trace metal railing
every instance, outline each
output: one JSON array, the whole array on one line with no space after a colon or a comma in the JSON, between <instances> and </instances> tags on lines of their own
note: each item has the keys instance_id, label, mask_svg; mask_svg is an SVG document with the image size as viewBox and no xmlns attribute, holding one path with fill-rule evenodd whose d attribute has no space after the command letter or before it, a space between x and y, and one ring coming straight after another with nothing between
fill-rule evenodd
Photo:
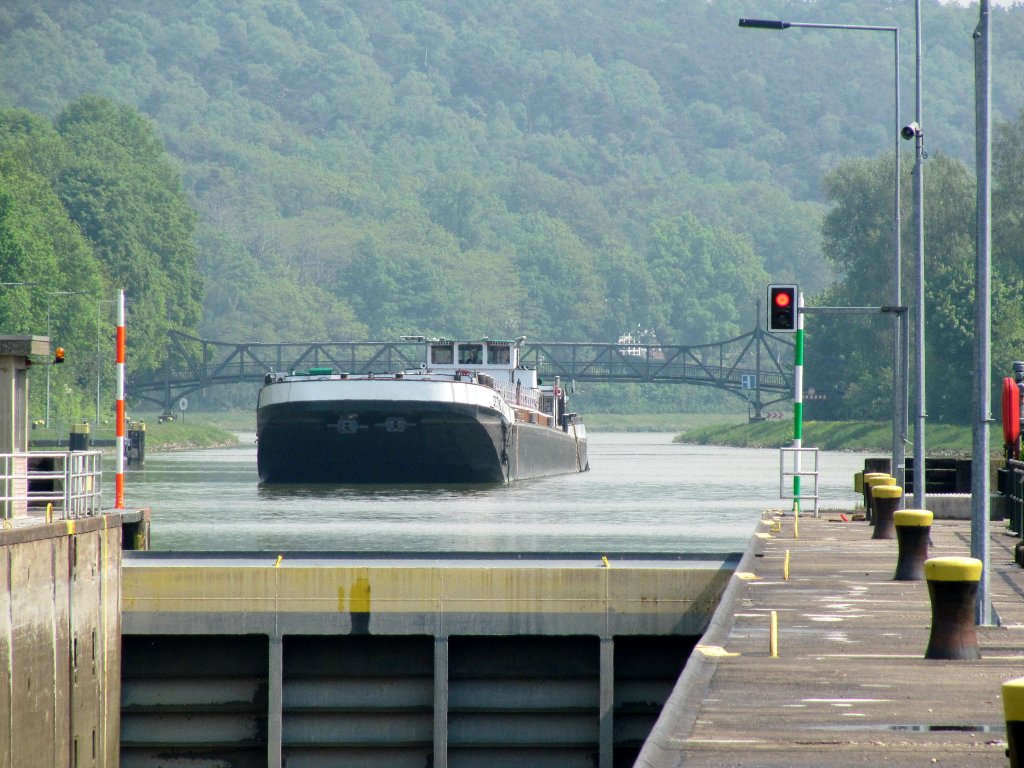
<instances>
[{"instance_id":1,"label":"metal railing","mask_svg":"<svg viewBox=\"0 0 1024 768\"><path fill-rule=\"evenodd\" d=\"M1006 469L1007 474L1005 480L1007 487L1001 489L1007 499L1008 505L1008 527L1011 532L1020 535L1024 534L1024 462L1012 459L1007 462Z\"/></svg>"},{"instance_id":2,"label":"metal railing","mask_svg":"<svg viewBox=\"0 0 1024 768\"><path fill-rule=\"evenodd\" d=\"M806 500L811 500L813 513L817 518L819 495L818 485L819 475L819 448L803 448L785 447L780 449L780 499L795 500L801 503ZM801 478L800 491L798 496L794 493L793 478ZM805 457L811 460L809 469L804 463ZM804 477L811 481L809 487L803 483ZM792 467L791 471L787 469L787 464Z\"/></svg>"},{"instance_id":3,"label":"metal railing","mask_svg":"<svg viewBox=\"0 0 1024 768\"><path fill-rule=\"evenodd\" d=\"M30 512L42 512L51 504L52 519L72 519L97 515L101 510L101 471L101 451L51 452L33 452L0 454L0 516L5 519Z\"/></svg>"}]
</instances>

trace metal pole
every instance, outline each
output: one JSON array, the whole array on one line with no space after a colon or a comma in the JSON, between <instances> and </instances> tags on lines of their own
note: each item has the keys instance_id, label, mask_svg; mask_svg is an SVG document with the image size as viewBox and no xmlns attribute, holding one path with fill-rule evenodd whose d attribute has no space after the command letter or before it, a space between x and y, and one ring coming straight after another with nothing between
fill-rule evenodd
<instances>
[{"instance_id":1,"label":"metal pole","mask_svg":"<svg viewBox=\"0 0 1024 768\"><path fill-rule=\"evenodd\" d=\"M903 357L900 329L900 317L896 315L893 319L893 422L891 471L900 487L905 487L905 451L907 431L907 410L909 406L909 383L903 375L902 361ZM901 255L901 165L900 102L900 58L899 29L893 29L894 47L894 151L894 255L892 268L893 306L902 306Z\"/></svg>"},{"instance_id":2,"label":"metal pole","mask_svg":"<svg viewBox=\"0 0 1024 768\"><path fill-rule=\"evenodd\" d=\"M44 425L47 430L50 426L49 416L50 414L50 370L52 366L48 364L46 367L46 389L45 406ZM47 308L47 338L50 339L51 332L50 329L50 311L51 307L48 299Z\"/></svg>"},{"instance_id":3,"label":"metal pole","mask_svg":"<svg viewBox=\"0 0 1024 768\"><path fill-rule=\"evenodd\" d=\"M901 273L902 269L901 209L900 110L900 67L899 28L888 26L794 22L744 18L739 20L740 27L782 30L792 27L860 31L877 31L893 33L894 53L894 128L895 153L894 157L893 222L892 303L895 307L902 305ZM909 376L903 375L900 322L899 317L894 317L892 329L893 341L893 363L892 378L893 400L892 416L893 420L891 470L900 485L904 485L905 461L905 451L909 403ZM918 121L920 121L920 86L918 85ZM920 43L918 43L918 68L920 71Z\"/></svg>"},{"instance_id":4,"label":"metal pole","mask_svg":"<svg viewBox=\"0 0 1024 768\"><path fill-rule=\"evenodd\" d=\"M794 427L793 441L794 455L794 466L793 489L794 500L793 511L798 514L800 510L801 481L800 474L802 467L801 459L803 410L803 372L804 340L803 295L798 293L796 318L797 322L794 350L794 405L793 409Z\"/></svg>"},{"instance_id":5,"label":"metal pole","mask_svg":"<svg viewBox=\"0 0 1024 768\"><path fill-rule=\"evenodd\" d=\"M974 386L975 420L972 435L972 505L971 550L973 557L982 561L983 566L976 604L976 624L991 625L992 619L989 585L990 558L989 547L989 426L991 419L991 274L990 270L991 226L990 204L991 200L991 130L990 126L991 92L990 58L991 30L989 0L980 0L980 20L974 32L975 52L977 214L974 358L976 376Z\"/></svg>"},{"instance_id":6,"label":"metal pole","mask_svg":"<svg viewBox=\"0 0 1024 768\"><path fill-rule=\"evenodd\" d=\"M101 344L100 327L102 302L97 302L96 331L97 346L96 351L96 364L97 368L96 377L96 403L95 428L99 430L100 420L101 396L101 372L102 368L101 357Z\"/></svg>"},{"instance_id":7,"label":"metal pole","mask_svg":"<svg viewBox=\"0 0 1024 768\"><path fill-rule=\"evenodd\" d=\"M917 359L915 397L914 464L914 504L916 508L925 508L926 468L926 449L925 424L926 420L925 393L925 331L924 240L923 161L925 156L923 130L922 103L922 56L921 5L920 0L915 1L916 54L915 119L917 126L915 141L916 154L913 181L916 235L916 355Z\"/></svg>"},{"instance_id":8,"label":"metal pole","mask_svg":"<svg viewBox=\"0 0 1024 768\"><path fill-rule=\"evenodd\" d=\"M125 380L125 294L123 289L119 289L117 296L116 360L115 452L116 456L115 489L115 509L124 509L124 475L125 459L124 452L125 430L124 384Z\"/></svg>"}]
</instances>

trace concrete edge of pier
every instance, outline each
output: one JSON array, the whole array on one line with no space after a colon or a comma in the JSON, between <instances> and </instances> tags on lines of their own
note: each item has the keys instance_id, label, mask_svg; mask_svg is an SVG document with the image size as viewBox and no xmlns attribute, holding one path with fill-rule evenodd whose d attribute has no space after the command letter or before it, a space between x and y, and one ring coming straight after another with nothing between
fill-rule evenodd
<instances>
[{"instance_id":1,"label":"concrete edge of pier","mask_svg":"<svg viewBox=\"0 0 1024 768\"><path fill-rule=\"evenodd\" d=\"M845 510L800 517L797 536L792 515L777 513L762 520L701 639L685 667L634 765L644 768L698 768L728 765L756 765L760 768L899 765L909 767L941 765L1006 766L1006 728L1001 697L1002 683L1019 677L1024 659L1024 570L1013 561L1018 538L996 522L989 527L991 599L1001 625L977 627L980 660L926 659L932 617L928 582L893 580L898 553L896 540L873 540L871 526ZM936 520L931 527L930 556L964 557L971 552L970 520ZM770 615L778 614L777 656L770 651Z\"/></svg>"},{"instance_id":2,"label":"concrete edge of pier","mask_svg":"<svg viewBox=\"0 0 1024 768\"><path fill-rule=\"evenodd\" d=\"M754 559L763 548L763 538L755 532L743 553L702 638L690 657L660 714L640 753L635 766L648 766L652 768L667 765L668 758L674 753L673 742L690 731L699 713L699 706L715 672L719 658L713 649L724 647L735 621L735 604L740 597L743 581L735 575L751 572Z\"/></svg>"}]
</instances>

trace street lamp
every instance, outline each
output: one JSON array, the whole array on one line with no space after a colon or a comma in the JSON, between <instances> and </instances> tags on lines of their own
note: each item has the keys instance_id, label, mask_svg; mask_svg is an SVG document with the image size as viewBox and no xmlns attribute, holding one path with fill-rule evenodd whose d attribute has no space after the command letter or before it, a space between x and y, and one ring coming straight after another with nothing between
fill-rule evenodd
<instances>
[{"instance_id":1,"label":"street lamp","mask_svg":"<svg viewBox=\"0 0 1024 768\"><path fill-rule=\"evenodd\" d=\"M100 424L101 402L101 386L102 358L101 335L100 331L101 325L101 317L102 309L104 304L117 304L117 299L109 300L99 299L97 303L96 330L96 408L95 426L98 431Z\"/></svg>"},{"instance_id":2,"label":"street lamp","mask_svg":"<svg viewBox=\"0 0 1024 768\"><path fill-rule=\"evenodd\" d=\"M900 66L899 27L886 26L793 22L779 20L740 18L739 27L778 30L792 28L809 28L892 33L894 49L894 140L895 162L894 169L893 234L893 253L892 276L893 289L892 302L895 307L902 306L901 265L901 216L900 103ZM900 486L904 485L904 475L909 376L900 339L900 319L898 314L894 317L893 340L893 394L892 471ZM923 484L923 469L916 469L918 481L914 485Z\"/></svg>"},{"instance_id":3,"label":"street lamp","mask_svg":"<svg viewBox=\"0 0 1024 768\"><path fill-rule=\"evenodd\" d=\"M51 330L50 325L52 304L51 303L50 297L62 295L79 295L88 293L88 291L51 291L46 293L47 299L47 338L50 337ZM50 410L50 373L51 365L46 365L46 391L45 412L44 425L47 430L50 426L49 418Z\"/></svg>"}]
</instances>

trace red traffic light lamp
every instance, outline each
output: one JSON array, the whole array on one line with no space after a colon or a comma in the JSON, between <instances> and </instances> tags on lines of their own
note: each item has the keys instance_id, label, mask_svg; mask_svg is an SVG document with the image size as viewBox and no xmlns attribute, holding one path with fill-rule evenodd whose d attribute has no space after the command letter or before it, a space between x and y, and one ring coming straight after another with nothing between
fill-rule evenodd
<instances>
[{"instance_id":1,"label":"red traffic light lamp","mask_svg":"<svg viewBox=\"0 0 1024 768\"><path fill-rule=\"evenodd\" d=\"M793 332L797 331L798 299L798 286L794 284L774 284L768 286L768 330L778 332Z\"/></svg>"}]
</instances>

